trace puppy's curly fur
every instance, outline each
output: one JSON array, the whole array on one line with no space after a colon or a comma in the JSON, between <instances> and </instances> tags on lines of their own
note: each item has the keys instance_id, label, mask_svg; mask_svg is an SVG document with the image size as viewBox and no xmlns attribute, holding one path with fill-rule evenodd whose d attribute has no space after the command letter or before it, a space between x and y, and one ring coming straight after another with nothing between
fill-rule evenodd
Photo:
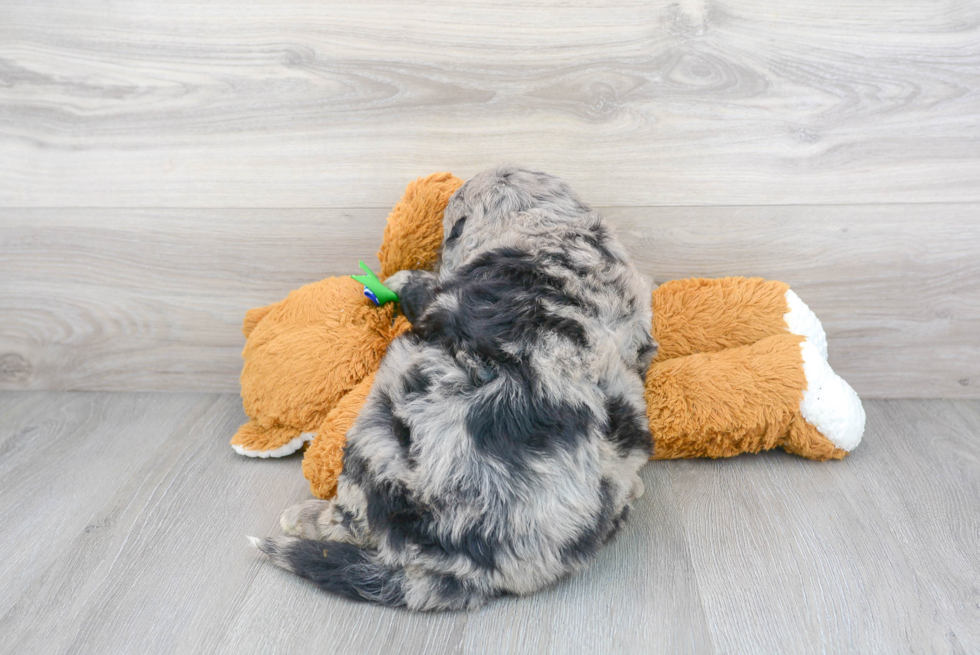
<instances>
[{"instance_id":1,"label":"puppy's curly fur","mask_svg":"<svg viewBox=\"0 0 980 655\"><path fill-rule=\"evenodd\" d=\"M288 536L255 541L275 563L345 597L422 610L475 608L503 594L529 594L581 567L615 534L643 486L636 472L650 456L652 445L645 412L643 377L657 346L651 337L651 292L600 218L555 176L504 166L478 175L457 190L445 212L445 237L438 274L404 270L388 279L414 329L391 343L360 416L349 432L336 499L310 502L286 510L281 521Z\"/></svg>"}]
</instances>

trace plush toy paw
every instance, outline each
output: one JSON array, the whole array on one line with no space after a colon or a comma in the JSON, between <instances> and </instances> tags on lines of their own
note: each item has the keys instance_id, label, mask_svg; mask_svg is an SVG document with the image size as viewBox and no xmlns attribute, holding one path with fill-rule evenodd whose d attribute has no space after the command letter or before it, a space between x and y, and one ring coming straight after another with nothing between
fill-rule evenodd
<instances>
[{"instance_id":1,"label":"plush toy paw","mask_svg":"<svg viewBox=\"0 0 980 655\"><path fill-rule=\"evenodd\" d=\"M787 289L784 296L787 307L787 311L783 314L783 319L789 332L802 336L815 348L822 358L826 360L828 356L827 339L822 324L814 313L792 289Z\"/></svg>"},{"instance_id":2,"label":"plush toy paw","mask_svg":"<svg viewBox=\"0 0 980 655\"><path fill-rule=\"evenodd\" d=\"M821 460L842 458L859 442L864 426L864 413L856 394L832 371L815 346L798 335L785 333L771 336L749 345L670 359L652 365L647 375L646 394L651 432L655 438L654 458L727 457L748 452L759 452L777 447L808 458Z\"/></svg>"},{"instance_id":3,"label":"plush toy paw","mask_svg":"<svg viewBox=\"0 0 980 655\"><path fill-rule=\"evenodd\" d=\"M336 492L337 482L343 467L343 456L347 430L352 426L374 382L375 373L371 373L346 395L326 417L319 427L317 437L311 444L305 455L302 466L304 475L310 483L311 492L315 497L324 499L333 497Z\"/></svg>"},{"instance_id":4,"label":"plush toy paw","mask_svg":"<svg viewBox=\"0 0 980 655\"><path fill-rule=\"evenodd\" d=\"M267 458L285 457L301 449L315 436L315 432L304 432L299 428L284 426L263 426L253 419L241 426L234 436L231 442L232 447L238 454L250 457Z\"/></svg>"},{"instance_id":5,"label":"plush toy paw","mask_svg":"<svg viewBox=\"0 0 980 655\"><path fill-rule=\"evenodd\" d=\"M800 412L803 418L839 449L850 452L860 443L865 427L866 415L859 397L849 384L834 372L816 344L805 339L801 344L802 364L807 383L800 406Z\"/></svg>"}]
</instances>

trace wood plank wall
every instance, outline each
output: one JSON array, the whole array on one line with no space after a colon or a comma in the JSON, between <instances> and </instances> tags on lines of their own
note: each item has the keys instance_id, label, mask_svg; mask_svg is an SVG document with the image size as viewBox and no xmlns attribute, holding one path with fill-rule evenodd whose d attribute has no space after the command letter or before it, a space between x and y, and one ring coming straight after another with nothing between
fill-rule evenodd
<instances>
[{"instance_id":1,"label":"wood plank wall","mask_svg":"<svg viewBox=\"0 0 980 655\"><path fill-rule=\"evenodd\" d=\"M387 211L411 178L441 169L466 177L495 162L519 162L559 174L618 226L643 271L660 281L685 276L759 275L788 281L826 323L833 365L866 397L980 397L980 5L970 0L817 1L527 2L396 3L271 1L187 3L133 0L110 4L0 0L0 389L237 390L242 313L311 280L353 272L358 258L373 257Z\"/></svg>"}]
</instances>

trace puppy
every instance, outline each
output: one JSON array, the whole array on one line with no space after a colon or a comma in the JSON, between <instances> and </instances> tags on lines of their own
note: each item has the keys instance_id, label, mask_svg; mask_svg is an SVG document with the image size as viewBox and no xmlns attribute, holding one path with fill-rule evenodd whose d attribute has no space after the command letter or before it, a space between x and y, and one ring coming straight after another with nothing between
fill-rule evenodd
<instances>
[{"instance_id":1,"label":"puppy","mask_svg":"<svg viewBox=\"0 0 980 655\"><path fill-rule=\"evenodd\" d=\"M567 185L552 175L504 166L475 176L453 195L444 214L444 240L438 274L403 270L385 281L400 296L400 307L414 328L390 345L359 417L349 431L336 499L308 501L285 511L280 522L288 536L252 541L276 563L325 589L349 598L420 610L473 609L500 595L527 595L584 566L625 521L632 501L644 491L636 471L650 458L652 446L646 415L643 378L657 347L651 336L651 291L596 213L577 199Z\"/></svg>"}]
</instances>

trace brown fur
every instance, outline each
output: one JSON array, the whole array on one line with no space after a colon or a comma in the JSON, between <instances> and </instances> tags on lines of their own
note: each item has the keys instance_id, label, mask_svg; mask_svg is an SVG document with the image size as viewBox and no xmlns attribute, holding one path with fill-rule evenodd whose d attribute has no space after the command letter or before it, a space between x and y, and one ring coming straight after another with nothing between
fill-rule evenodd
<instances>
[{"instance_id":1,"label":"brown fur","mask_svg":"<svg viewBox=\"0 0 980 655\"><path fill-rule=\"evenodd\" d=\"M787 310L785 294L789 287L785 283L755 278L728 277L713 279L698 278L669 281L659 286L653 293L654 334L660 346L655 361L749 345L772 335L787 333L783 315Z\"/></svg>"},{"instance_id":2,"label":"brown fur","mask_svg":"<svg viewBox=\"0 0 980 655\"><path fill-rule=\"evenodd\" d=\"M654 459L667 459L702 457L727 457L745 453L754 453L778 447L811 459L840 459L847 453L837 448L801 418L799 407L806 384L799 347L802 337L788 333L784 333L766 337L752 344L705 353L699 353L655 362L647 373L646 394L651 431L656 440Z\"/></svg>"}]
</instances>

